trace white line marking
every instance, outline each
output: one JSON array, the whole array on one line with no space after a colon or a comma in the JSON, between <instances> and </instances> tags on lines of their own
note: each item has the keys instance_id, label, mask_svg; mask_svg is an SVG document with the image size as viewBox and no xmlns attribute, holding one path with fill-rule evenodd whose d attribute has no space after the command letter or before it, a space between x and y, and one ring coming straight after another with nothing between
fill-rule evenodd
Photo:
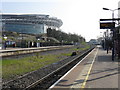
<instances>
[{"instance_id":1,"label":"white line marking","mask_svg":"<svg viewBox=\"0 0 120 90\"><path fill-rule=\"evenodd\" d=\"M76 66L77 68L78 63L79 64L87 57L93 52L93 50L95 50L94 48L88 55L87 55L79 62L71 69L62 77L57 81L50 87L49 88L48 90L51 90L54 86L58 85L56 84L59 83L66 75L67 77L67 73L68 75Z\"/></svg>"}]
</instances>

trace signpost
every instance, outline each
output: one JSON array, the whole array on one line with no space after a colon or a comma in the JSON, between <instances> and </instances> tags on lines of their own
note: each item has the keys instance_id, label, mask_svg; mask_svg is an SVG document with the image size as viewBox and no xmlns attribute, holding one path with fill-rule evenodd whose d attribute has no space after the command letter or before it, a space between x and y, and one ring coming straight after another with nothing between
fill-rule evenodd
<instances>
[{"instance_id":1,"label":"signpost","mask_svg":"<svg viewBox=\"0 0 120 90\"><path fill-rule=\"evenodd\" d=\"M115 20L119 21L120 19L120 18L115 18L111 19L100 19L100 21L117 21Z\"/></svg>"},{"instance_id":2,"label":"signpost","mask_svg":"<svg viewBox=\"0 0 120 90\"><path fill-rule=\"evenodd\" d=\"M113 44L112 55L112 59L114 62L114 36L115 22L113 22L117 20L118 22L120 19L120 18L116 18L115 20L114 15L113 13L113 18L111 19L100 19L101 23L100 21L100 29L111 29L113 32L113 40L112 38L113 42L112 40ZM106 21L113 21L111 22L104 22Z\"/></svg>"},{"instance_id":3,"label":"signpost","mask_svg":"<svg viewBox=\"0 0 120 90\"><path fill-rule=\"evenodd\" d=\"M100 22L100 29L114 29L115 27L115 22Z\"/></svg>"}]
</instances>

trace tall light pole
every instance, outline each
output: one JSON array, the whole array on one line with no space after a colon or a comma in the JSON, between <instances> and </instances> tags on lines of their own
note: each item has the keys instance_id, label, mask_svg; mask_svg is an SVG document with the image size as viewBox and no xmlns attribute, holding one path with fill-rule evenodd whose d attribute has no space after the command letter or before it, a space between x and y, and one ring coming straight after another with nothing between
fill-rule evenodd
<instances>
[{"instance_id":1,"label":"tall light pole","mask_svg":"<svg viewBox=\"0 0 120 90\"><path fill-rule=\"evenodd\" d=\"M103 10L107 10L112 11L112 19L115 19L114 18L114 11L119 10L120 10L120 8L115 9L111 10L113 9L103 8ZM114 21L115 20L113 20L113 21Z\"/></svg>"},{"instance_id":2,"label":"tall light pole","mask_svg":"<svg viewBox=\"0 0 120 90\"><path fill-rule=\"evenodd\" d=\"M112 22L114 22L114 11L119 10L120 10L120 8L115 9L111 10L113 9L103 8L103 10L107 10L112 11ZM114 48L115 50L114 45L114 29L112 30L113 32L113 44L112 55L112 59L114 62Z\"/></svg>"}]
</instances>

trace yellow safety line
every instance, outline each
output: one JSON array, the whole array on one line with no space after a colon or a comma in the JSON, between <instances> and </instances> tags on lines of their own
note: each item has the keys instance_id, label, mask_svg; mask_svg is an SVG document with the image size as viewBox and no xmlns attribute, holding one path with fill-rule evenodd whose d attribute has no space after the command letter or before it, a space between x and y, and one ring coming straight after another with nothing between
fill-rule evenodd
<instances>
[{"instance_id":1,"label":"yellow safety line","mask_svg":"<svg viewBox=\"0 0 120 90\"><path fill-rule=\"evenodd\" d=\"M95 60L96 56L98 52L98 48L97 51L94 57L91 65L88 72L86 77L81 87L81 88L85 88L85 86L89 76L92 69L93 64Z\"/></svg>"}]
</instances>

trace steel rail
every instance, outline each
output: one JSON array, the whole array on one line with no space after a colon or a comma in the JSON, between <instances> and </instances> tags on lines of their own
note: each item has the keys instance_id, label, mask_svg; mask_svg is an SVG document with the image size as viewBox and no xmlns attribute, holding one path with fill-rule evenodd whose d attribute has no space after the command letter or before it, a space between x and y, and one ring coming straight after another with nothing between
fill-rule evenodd
<instances>
[{"instance_id":1,"label":"steel rail","mask_svg":"<svg viewBox=\"0 0 120 90\"><path fill-rule=\"evenodd\" d=\"M85 56L91 51L95 48L91 48L93 49L90 49L78 56L69 62L65 64L59 68L49 74L37 81L26 87L24 90L28 90L33 88L37 85L41 83L45 80L50 77L64 68L76 61L80 58L81 58ZM75 62L75 64L76 64L76 63Z\"/></svg>"}]
</instances>

